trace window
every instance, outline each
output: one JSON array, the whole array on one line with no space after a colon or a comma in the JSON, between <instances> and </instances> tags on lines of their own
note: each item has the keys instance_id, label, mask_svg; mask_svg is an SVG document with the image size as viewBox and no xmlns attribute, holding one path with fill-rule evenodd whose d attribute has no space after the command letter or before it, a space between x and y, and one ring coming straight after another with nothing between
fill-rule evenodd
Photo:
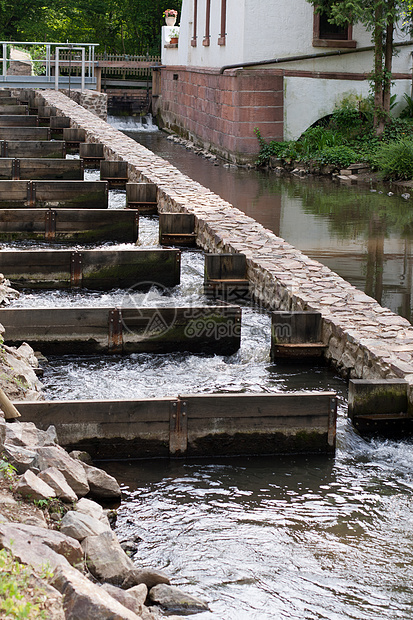
<instances>
[{"instance_id":1,"label":"window","mask_svg":"<svg viewBox=\"0 0 413 620\"><path fill-rule=\"evenodd\" d=\"M193 34L191 42L191 46L196 47L197 43L197 0L194 0L194 6L193 25Z\"/></svg>"},{"instance_id":2,"label":"window","mask_svg":"<svg viewBox=\"0 0 413 620\"><path fill-rule=\"evenodd\" d=\"M347 26L339 26L329 23L327 13L318 13L314 10L313 41L313 47L336 47L355 48L357 44L355 40L352 39L352 24L349 23Z\"/></svg>"},{"instance_id":3,"label":"window","mask_svg":"<svg viewBox=\"0 0 413 620\"><path fill-rule=\"evenodd\" d=\"M226 41L226 4L227 4L226 0L221 0L221 23L220 34L218 40L218 45L225 45Z\"/></svg>"},{"instance_id":4,"label":"window","mask_svg":"<svg viewBox=\"0 0 413 620\"><path fill-rule=\"evenodd\" d=\"M205 35L203 41L203 45L205 46L209 46L210 44L210 20L211 4L211 0L206 0L206 12L205 31Z\"/></svg>"}]
</instances>

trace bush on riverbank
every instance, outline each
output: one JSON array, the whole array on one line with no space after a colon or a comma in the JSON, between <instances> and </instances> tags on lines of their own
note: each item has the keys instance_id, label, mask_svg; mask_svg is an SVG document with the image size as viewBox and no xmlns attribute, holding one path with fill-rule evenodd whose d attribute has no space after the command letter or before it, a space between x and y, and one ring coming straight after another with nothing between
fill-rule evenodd
<instances>
[{"instance_id":1,"label":"bush on riverbank","mask_svg":"<svg viewBox=\"0 0 413 620\"><path fill-rule=\"evenodd\" d=\"M399 118L391 118L381 138L376 137L373 128L373 110L371 98L361 100L354 97L349 97L343 101L330 117L323 119L316 125L307 129L297 141L266 142L262 137L258 127L255 132L259 142L260 149L256 165L267 166L272 158L280 159L282 163L300 162L319 167L327 165L339 168L346 168L353 163L364 162L376 170L383 172L383 176L388 179L400 179L413 178L413 118L406 114Z\"/></svg>"}]
</instances>

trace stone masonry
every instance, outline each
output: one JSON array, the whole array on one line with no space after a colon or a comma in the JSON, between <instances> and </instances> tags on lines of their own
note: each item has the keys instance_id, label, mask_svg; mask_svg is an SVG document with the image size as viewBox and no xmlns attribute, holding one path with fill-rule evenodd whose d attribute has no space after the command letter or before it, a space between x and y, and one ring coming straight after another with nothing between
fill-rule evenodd
<instances>
[{"instance_id":1,"label":"stone masonry","mask_svg":"<svg viewBox=\"0 0 413 620\"><path fill-rule=\"evenodd\" d=\"M179 67L162 67L161 96L156 105L155 113L159 116L164 126L181 134L224 158L240 163L254 161L257 153L257 139L253 131L258 126L262 136L269 140L281 140L283 136L284 119L283 98L284 81L281 70L231 70L221 75L217 69L203 69Z\"/></svg>"},{"instance_id":2,"label":"stone masonry","mask_svg":"<svg viewBox=\"0 0 413 620\"><path fill-rule=\"evenodd\" d=\"M247 256L248 274L256 300L269 308L290 311L308 310L321 312L323 319L323 341L328 347L327 356L344 377L369 379L400 378L408 380L410 402L413 406L413 326L405 319L378 304L375 300L358 290L328 268L311 259L215 194L183 174L170 164L123 134L58 92L42 91L39 95L48 105L55 106L58 114L70 117L72 126L85 128L88 142L104 143L105 158L128 162L130 180L156 183L158 190L159 208L164 211L194 213L196 221L197 242L205 251L243 253Z\"/></svg>"}]
</instances>

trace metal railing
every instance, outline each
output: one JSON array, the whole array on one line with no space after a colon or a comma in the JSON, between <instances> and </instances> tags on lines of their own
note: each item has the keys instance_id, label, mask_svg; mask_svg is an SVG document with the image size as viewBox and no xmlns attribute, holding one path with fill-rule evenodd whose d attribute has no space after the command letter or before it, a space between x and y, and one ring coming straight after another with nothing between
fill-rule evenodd
<instances>
[{"instance_id":1,"label":"metal railing","mask_svg":"<svg viewBox=\"0 0 413 620\"><path fill-rule=\"evenodd\" d=\"M17 82L34 87L52 88L59 89L59 84L66 86L68 80L60 75L60 69L62 65L66 65L68 61L60 57L61 52L65 51L66 55L81 51L81 69L80 82L81 90L85 90L86 86L93 88L96 84L95 71L95 48L99 44L91 43L72 43L50 42L16 41L1 41L2 51L2 73L0 77L0 82L4 84L11 84L16 85ZM44 75L29 76L23 75L18 76L14 75L8 75L7 70L10 63L22 61L13 58L8 53L9 45L13 48L22 47L26 50L33 46L44 48L45 52L44 58L30 58L32 64L41 64L45 69ZM53 68L55 75L52 75Z\"/></svg>"}]
</instances>

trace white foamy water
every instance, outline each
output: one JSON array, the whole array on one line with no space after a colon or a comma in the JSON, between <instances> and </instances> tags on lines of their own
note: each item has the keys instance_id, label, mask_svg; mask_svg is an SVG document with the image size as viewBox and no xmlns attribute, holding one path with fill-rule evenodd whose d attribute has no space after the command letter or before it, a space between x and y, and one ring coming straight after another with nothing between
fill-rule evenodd
<instances>
[{"instance_id":1,"label":"white foamy water","mask_svg":"<svg viewBox=\"0 0 413 620\"><path fill-rule=\"evenodd\" d=\"M150 113L143 116L118 116L108 115L107 122L115 128L121 131L132 132L156 132L160 130L153 122L152 116Z\"/></svg>"}]
</instances>

